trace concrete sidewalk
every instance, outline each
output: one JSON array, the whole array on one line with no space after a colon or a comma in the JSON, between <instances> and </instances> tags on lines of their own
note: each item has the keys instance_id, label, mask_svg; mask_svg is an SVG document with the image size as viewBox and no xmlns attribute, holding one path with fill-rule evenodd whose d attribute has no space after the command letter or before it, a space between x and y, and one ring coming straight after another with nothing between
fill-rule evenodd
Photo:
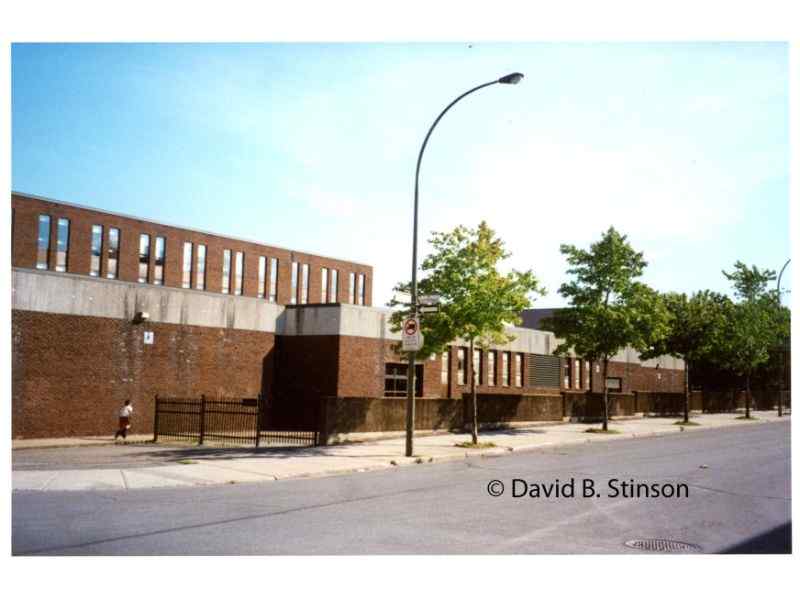
<instances>
[{"instance_id":1,"label":"concrete sidewalk","mask_svg":"<svg viewBox=\"0 0 800 600\"><path fill-rule=\"evenodd\" d=\"M369 442L319 447L257 451L249 448L235 449L188 448L173 464L127 468L36 470L14 470L12 474L12 490L62 491L67 490L115 490L260 482L299 477L315 477L354 472L388 469L420 463L462 460L467 457L501 455L507 453L574 444L613 442L613 440L682 433L682 427L676 424L676 418L652 418L613 420L608 426L619 434L586 433L586 428L598 426L581 423L569 423L484 432L480 436L480 441L494 443L494 448L474 449L459 448L455 444L470 441L470 434L443 434L415 438L415 457L404 457L405 442L403 438L384 439ZM789 415L779 418L775 411L752 411L757 420L740 420L741 413L695 414L690 418L701 426L685 427L686 433L719 427L754 426L763 423L789 420ZM108 438L81 438L63 441L63 445L79 445L83 443L108 444ZM25 452L24 448L42 448L44 443L26 445L14 442L15 452ZM144 442L149 436L140 436Z\"/></svg>"}]
</instances>

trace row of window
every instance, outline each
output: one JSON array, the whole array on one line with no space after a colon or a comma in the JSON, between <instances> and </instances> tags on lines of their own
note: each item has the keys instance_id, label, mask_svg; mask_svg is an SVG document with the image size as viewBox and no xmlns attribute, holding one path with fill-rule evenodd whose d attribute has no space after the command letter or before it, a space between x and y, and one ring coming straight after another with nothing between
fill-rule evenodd
<instances>
[{"instance_id":1,"label":"row of window","mask_svg":"<svg viewBox=\"0 0 800 600\"><path fill-rule=\"evenodd\" d=\"M510 368L512 352L485 351L476 350L473 356L473 367L476 378L476 385L484 385L483 376L483 360L485 355L487 362L487 386L496 386L497 373L495 368L498 352L500 361L501 386L509 387L511 377ZM408 391L407 377L408 369L405 363L386 363L384 380L384 397L404 397ZM457 348L457 385L465 385L467 381L465 370L468 350L464 348ZM515 364L514 383L515 387L523 387L523 376L524 354L512 353ZM442 354L441 383L446 385L449 381L449 369L450 349ZM551 378L554 387L558 387L559 358L537 355L529 355L535 367L537 359L552 358L556 361L551 366L556 372ZM422 396L423 365L416 364L415 395ZM612 391L622 391L622 379L618 377L607 377L607 388ZM548 387L546 381L534 381L528 384L536 388L540 385ZM586 364L587 360L578 362Z\"/></svg>"},{"instance_id":2,"label":"row of window","mask_svg":"<svg viewBox=\"0 0 800 600\"><path fill-rule=\"evenodd\" d=\"M151 235L139 234L138 282L163 286L166 243L165 237L155 235L153 271L151 279ZM184 242L183 246L181 287L188 289L206 290L206 245ZM227 294L242 295L244 276L244 252L223 249L221 292ZM278 258L259 256L257 297L276 302L278 289ZM290 303L295 304L307 304L309 300L310 265L292 262ZM41 269L50 269L49 259L51 222L49 215L39 215L36 268ZM60 217L57 222L56 250L54 270L67 272L70 220ZM118 228L109 227L106 249L106 277L113 280L118 277L119 262L120 232ZM104 226L93 224L91 238L91 254L89 275L100 277L103 257ZM338 270L322 266L320 303L338 303ZM348 300L350 304L366 305L366 275L362 273L349 273ZM267 266L269 260L269 288L267 292Z\"/></svg>"},{"instance_id":3,"label":"row of window","mask_svg":"<svg viewBox=\"0 0 800 600\"><path fill-rule=\"evenodd\" d=\"M574 370L573 368L573 359L566 359L564 365L564 374L563 387L566 389L591 389L591 382L592 374L590 361L579 359L574 359Z\"/></svg>"},{"instance_id":4,"label":"row of window","mask_svg":"<svg viewBox=\"0 0 800 600\"><path fill-rule=\"evenodd\" d=\"M514 387L523 387L523 371L524 357L523 353L501 352L494 350L483 351L477 348L473 353L473 371L475 375L476 385L493 387L497 386L499 366L500 386L509 388L511 384L511 362L513 353L514 367ZM457 351L457 385L466 385L467 348L459 347ZM449 372L450 350L448 348L442 356L441 382L446 385L449 381ZM484 381L484 360L486 360L486 381ZM498 354L500 360L498 365Z\"/></svg>"}]
</instances>

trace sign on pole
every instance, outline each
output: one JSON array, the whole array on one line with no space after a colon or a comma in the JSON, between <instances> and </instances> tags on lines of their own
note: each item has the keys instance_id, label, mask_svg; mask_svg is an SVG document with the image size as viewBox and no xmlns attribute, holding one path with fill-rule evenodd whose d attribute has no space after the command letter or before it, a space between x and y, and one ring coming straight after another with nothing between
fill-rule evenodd
<instances>
[{"instance_id":1,"label":"sign on pole","mask_svg":"<svg viewBox=\"0 0 800 600\"><path fill-rule=\"evenodd\" d=\"M438 305L440 302L440 296L436 295L430 295L426 296L421 296L419 299L419 304L422 306L429 306Z\"/></svg>"},{"instance_id":2,"label":"sign on pole","mask_svg":"<svg viewBox=\"0 0 800 600\"><path fill-rule=\"evenodd\" d=\"M422 347L423 343L423 337L420 328L419 318L415 317L411 317L404 320L402 331L402 350L405 352L419 351Z\"/></svg>"}]
</instances>

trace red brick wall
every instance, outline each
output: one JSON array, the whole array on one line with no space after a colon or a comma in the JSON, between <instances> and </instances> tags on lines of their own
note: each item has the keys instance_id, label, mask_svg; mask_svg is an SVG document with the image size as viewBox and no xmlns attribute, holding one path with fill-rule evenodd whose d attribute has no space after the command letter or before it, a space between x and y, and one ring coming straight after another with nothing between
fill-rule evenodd
<instances>
[{"instance_id":1,"label":"red brick wall","mask_svg":"<svg viewBox=\"0 0 800 600\"><path fill-rule=\"evenodd\" d=\"M339 382L336 395L346 397L365 397L374 398L383 396L384 389L385 363L404 363L406 358L395 353L393 349L396 342L378 339L350 336L339 336ZM440 362L431 360L423 361L423 384L422 389L424 397L443 397L440 382Z\"/></svg>"},{"instance_id":2,"label":"red brick wall","mask_svg":"<svg viewBox=\"0 0 800 600\"><path fill-rule=\"evenodd\" d=\"M231 249L231 294L235 275L235 253L241 250L244 254L243 296L257 297L258 280L258 256L279 258L278 303L288 305L291 291L291 261L309 264L309 303L320 302L321 267L338 269L338 301L347 302L349 272L366 274L365 297L367 307L372 305L372 267L344 261L162 225L139 219L118 216L99 211L66 205L51 201L12 194L13 227L12 266L35 269L39 214L50 215L50 269L54 268L56 248L57 218L70 219L70 229L67 272L85 275L89 274L92 225L104 225L103 254L101 261L101 276L105 278L107 265L106 251L110 226L120 229L120 249L118 278L123 281L138 281L139 234L151 235L149 278L153 281L155 255L155 236L163 236L166 240L164 284L169 287L181 287L183 242L194 243L192 271L192 284L194 288L197 274L197 244L206 244L206 291L221 292L223 249ZM269 262L267 262L266 291L269 292Z\"/></svg>"},{"instance_id":3,"label":"red brick wall","mask_svg":"<svg viewBox=\"0 0 800 600\"><path fill-rule=\"evenodd\" d=\"M197 397L201 394L252 397L272 387L275 337L272 333L153 323L135 325L121 320L12 310L12 437L17 438L55 437L111 434L116 426L116 412L127 398L134 403L133 433L152 432L154 394ZM154 331L154 345L145 345L142 339L144 330Z\"/></svg>"},{"instance_id":4,"label":"red brick wall","mask_svg":"<svg viewBox=\"0 0 800 600\"><path fill-rule=\"evenodd\" d=\"M684 391L684 371L670 369L647 367L633 363L608 362L608 377L619 377L623 380L621 393L630 393L637 391L680 392ZM600 365L600 373L595 373L593 379L593 391L602 393L602 365ZM660 373L661 379L657 379Z\"/></svg>"}]
</instances>

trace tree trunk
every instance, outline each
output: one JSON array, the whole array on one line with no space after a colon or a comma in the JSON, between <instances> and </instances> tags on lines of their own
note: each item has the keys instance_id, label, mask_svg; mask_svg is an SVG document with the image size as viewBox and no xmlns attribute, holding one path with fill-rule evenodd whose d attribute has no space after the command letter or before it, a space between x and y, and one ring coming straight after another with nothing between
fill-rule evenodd
<instances>
[{"instance_id":1,"label":"tree trunk","mask_svg":"<svg viewBox=\"0 0 800 600\"><path fill-rule=\"evenodd\" d=\"M473 418L472 429L472 442L474 445L478 445L478 413L475 372L474 367L474 340L470 340L469 366L470 380L472 403L472 414Z\"/></svg>"},{"instance_id":2,"label":"tree trunk","mask_svg":"<svg viewBox=\"0 0 800 600\"><path fill-rule=\"evenodd\" d=\"M604 355L603 362L603 428L602 426L603 431L608 431L608 396L607 379L608 357Z\"/></svg>"},{"instance_id":3,"label":"tree trunk","mask_svg":"<svg viewBox=\"0 0 800 600\"><path fill-rule=\"evenodd\" d=\"M689 413L690 397L691 393L690 388L690 362L687 360L685 360L685 388L684 411L684 423L689 423Z\"/></svg>"},{"instance_id":4,"label":"tree trunk","mask_svg":"<svg viewBox=\"0 0 800 600\"><path fill-rule=\"evenodd\" d=\"M746 411L745 416L748 420L750 417L751 398L750 381L750 375L749 372L746 376Z\"/></svg>"}]
</instances>

